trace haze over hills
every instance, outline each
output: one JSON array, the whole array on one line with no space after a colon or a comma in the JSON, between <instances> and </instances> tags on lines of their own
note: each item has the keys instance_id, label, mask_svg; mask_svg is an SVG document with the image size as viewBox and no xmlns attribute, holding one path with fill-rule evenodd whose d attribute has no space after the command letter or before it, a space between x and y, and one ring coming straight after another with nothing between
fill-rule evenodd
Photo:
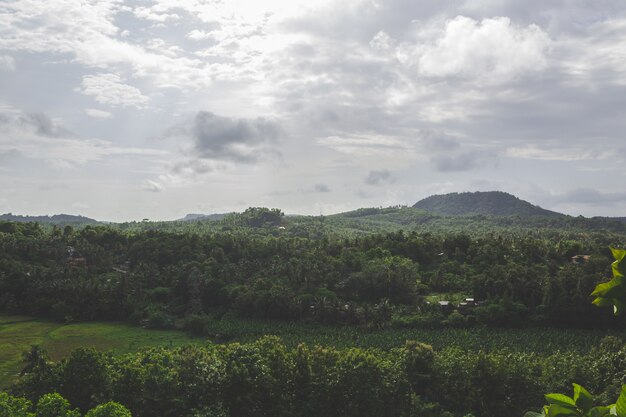
<instances>
[{"instance_id":1,"label":"haze over hills","mask_svg":"<svg viewBox=\"0 0 626 417\"><path fill-rule=\"evenodd\" d=\"M564 216L563 214L541 208L526 201L520 199L508 193L500 191L491 191L487 192L474 192L450 193L442 195L433 195L417 202L413 207L437 214L454 216L475 215L512 216L512 215L527 216Z\"/></svg>"}]
</instances>

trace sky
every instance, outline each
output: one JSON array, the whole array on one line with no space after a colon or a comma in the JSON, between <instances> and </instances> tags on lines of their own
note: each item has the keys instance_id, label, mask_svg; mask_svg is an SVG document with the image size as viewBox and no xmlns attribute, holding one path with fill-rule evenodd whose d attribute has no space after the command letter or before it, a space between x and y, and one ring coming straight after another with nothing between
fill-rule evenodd
<instances>
[{"instance_id":1,"label":"sky","mask_svg":"<svg viewBox=\"0 0 626 417\"><path fill-rule=\"evenodd\" d=\"M49 0L3 0L0 4L0 213L41 215L61 213L80 214L101 220L116 221L177 219L188 213L216 213L239 211L251 206L277 207L290 214L329 214L362 207L408 205L435 193L502 190L543 207L576 216L626 216L626 3L622 0L263 0Z\"/></svg>"}]
</instances>

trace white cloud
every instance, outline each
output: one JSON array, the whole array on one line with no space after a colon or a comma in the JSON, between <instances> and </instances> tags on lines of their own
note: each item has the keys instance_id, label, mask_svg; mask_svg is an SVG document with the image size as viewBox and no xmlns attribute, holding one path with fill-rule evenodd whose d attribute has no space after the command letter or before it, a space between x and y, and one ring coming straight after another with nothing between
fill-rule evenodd
<instances>
[{"instance_id":1,"label":"white cloud","mask_svg":"<svg viewBox=\"0 0 626 417\"><path fill-rule=\"evenodd\" d=\"M113 115L113 114L109 112L98 109L89 108L85 108L87 109L84 109L84 112L91 117L101 119L108 119L114 116Z\"/></svg>"},{"instance_id":2,"label":"white cloud","mask_svg":"<svg viewBox=\"0 0 626 417\"><path fill-rule=\"evenodd\" d=\"M375 35L369 43L370 47L380 50L386 50L390 49L394 42L396 41L390 37L383 29Z\"/></svg>"},{"instance_id":3,"label":"white cloud","mask_svg":"<svg viewBox=\"0 0 626 417\"><path fill-rule=\"evenodd\" d=\"M510 157L525 159L532 159L554 161L577 161L601 159L605 159L611 157L615 153L605 149L601 150L597 150L587 146L576 145L564 146L557 144L550 146L540 146L533 144L523 146L511 147L506 150L506 155Z\"/></svg>"},{"instance_id":4,"label":"white cloud","mask_svg":"<svg viewBox=\"0 0 626 417\"><path fill-rule=\"evenodd\" d=\"M379 154L396 154L398 155L413 151L412 147L402 140L398 138L372 134L372 135L333 136L317 139L317 143L343 153L365 156L373 156Z\"/></svg>"},{"instance_id":5,"label":"white cloud","mask_svg":"<svg viewBox=\"0 0 626 417\"><path fill-rule=\"evenodd\" d=\"M546 69L548 62L547 54L551 44L550 38L542 29L535 25L523 27L513 24L508 17L487 18L479 21L463 16L458 16L439 27L431 26L421 30L414 45L403 44L399 53L408 55L409 63L415 67L419 74L431 77L445 77L456 76L482 79L486 81L501 82L526 74L533 73Z\"/></svg>"},{"instance_id":6,"label":"white cloud","mask_svg":"<svg viewBox=\"0 0 626 417\"><path fill-rule=\"evenodd\" d=\"M208 39L211 39L213 36L211 32L207 32L202 30L195 29L191 31L187 34L187 38L197 41Z\"/></svg>"},{"instance_id":7,"label":"white cloud","mask_svg":"<svg viewBox=\"0 0 626 417\"><path fill-rule=\"evenodd\" d=\"M151 180L145 180L142 186L143 189L147 191L154 192L159 192L163 191L164 187L159 183L155 181Z\"/></svg>"},{"instance_id":8,"label":"white cloud","mask_svg":"<svg viewBox=\"0 0 626 417\"><path fill-rule=\"evenodd\" d=\"M0 49L11 51L21 51L39 53L48 53L69 56L72 61L88 67L102 69L114 72L131 67L134 77L143 77L151 79L157 87L172 87L183 89L209 85L211 81L210 67L202 61L173 55L171 49L163 53L149 49L149 45L145 45L126 36L129 32L116 26L115 17L125 9L119 0L103 0L95 2L77 2L70 0L63 0L44 2L33 0L11 0L0 3Z\"/></svg>"},{"instance_id":9,"label":"white cloud","mask_svg":"<svg viewBox=\"0 0 626 417\"><path fill-rule=\"evenodd\" d=\"M136 16L143 19L159 22L176 21L180 19L180 16L176 14L160 13L155 12L149 7L136 7L133 11Z\"/></svg>"},{"instance_id":10,"label":"white cloud","mask_svg":"<svg viewBox=\"0 0 626 417\"><path fill-rule=\"evenodd\" d=\"M80 92L85 95L93 96L97 102L115 107L116 106L143 108L149 100L148 96L143 95L139 89L124 83L120 76L110 73L99 73L101 74L83 76Z\"/></svg>"}]
</instances>

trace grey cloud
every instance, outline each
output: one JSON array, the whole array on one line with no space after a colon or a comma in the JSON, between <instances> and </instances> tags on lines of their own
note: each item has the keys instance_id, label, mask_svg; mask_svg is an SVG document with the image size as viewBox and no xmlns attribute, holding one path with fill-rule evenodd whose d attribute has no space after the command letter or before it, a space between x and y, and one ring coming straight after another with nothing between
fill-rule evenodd
<instances>
[{"instance_id":1,"label":"grey cloud","mask_svg":"<svg viewBox=\"0 0 626 417\"><path fill-rule=\"evenodd\" d=\"M8 149L6 150L0 151L0 162L9 161L10 161L18 156L19 156L19 152L15 149Z\"/></svg>"},{"instance_id":2,"label":"grey cloud","mask_svg":"<svg viewBox=\"0 0 626 417\"><path fill-rule=\"evenodd\" d=\"M277 122L262 118L250 119L222 117L206 111L202 111L197 113L191 122L171 129L166 133L165 137L182 136L189 137L193 143L192 154L201 159L226 160L241 163L255 163L264 158L281 156L279 150L273 147L285 136L283 129Z\"/></svg>"},{"instance_id":3,"label":"grey cloud","mask_svg":"<svg viewBox=\"0 0 626 417\"><path fill-rule=\"evenodd\" d=\"M421 131L419 135L420 140L427 151L439 152L444 151L449 151L454 150L460 147L459 142L451 137L441 132L436 131L432 129L426 129Z\"/></svg>"},{"instance_id":4,"label":"grey cloud","mask_svg":"<svg viewBox=\"0 0 626 417\"><path fill-rule=\"evenodd\" d=\"M494 158L493 154L489 152L471 151L455 155L439 155L432 158L432 162L437 170L441 172L468 171L480 167Z\"/></svg>"},{"instance_id":5,"label":"grey cloud","mask_svg":"<svg viewBox=\"0 0 626 417\"><path fill-rule=\"evenodd\" d=\"M327 193L331 191L329 186L326 184L317 184L313 187L316 192L323 193Z\"/></svg>"},{"instance_id":6,"label":"grey cloud","mask_svg":"<svg viewBox=\"0 0 626 417\"><path fill-rule=\"evenodd\" d=\"M7 71L5 72L15 71L16 66L15 61L15 60L12 56L6 55L0 55L0 71Z\"/></svg>"},{"instance_id":7,"label":"grey cloud","mask_svg":"<svg viewBox=\"0 0 626 417\"><path fill-rule=\"evenodd\" d=\"M37 188L41 191L50 191L67 189L70 187L66 184L61 184L57 183L55 184L42 184Z\"/></svg>"},{"instance_id":8,"label":"grey cloud","mask_svg":"<svg viewBox=\"0 0 626 417\"><path fill-rule=\"evenodd\" d=\"M214 166L203 161L199 160L190 160L176 163L172 168L171 172L178 175L181 174L203 174L208 173L214 170Z\"/></svg>"},{"instance_id":9,"label":"grey cloud","mask_svg":"<svg viewBox=\"0 0 626 417\"><path fill-rule=\"evenodd\" d=\"M32 132L38 135L49 137L70 137L74 136L71 132L61 127L46 115L42 113L25 113L8 112L4 113L0 113L0 126L4 126L5 130L7 128L15 129L26 132Z\"/></svg>"},{"instance_id":10,"label":"grey cloud","mask_svg":"<svg viewBox=\"0 0 626 417\"><path fill-rule=\"evenodd\" d=\"M388 183L393 181L390 170L384 169L382 170L374 170L370 171L365 179L365 183L371 185L381 185L384 183Z\"/></svg>"},{"instance_id":11,"label":"grey cloud","mask_svg":"<svg viewBox=\"0 0 626 417\"><path fill-rule=\"evenodd\" d=\"M621 192L609 193L587 188L578 188L569 191L561 195L555 196L554 201L561 203L576 203L594 205L598 205L622 203L626 203L626 192Z\"/></svg>"},{"instance_id":12,"label":"grey cloud","mask_svg":"<svg viewBox=\"0 0 626 417\"><path fill-rule=\"evenodd\" d=\"M361 199L368 199L373 198L373 195L361 190L358 191L354 194Z\"/></svg>"},{"instance_id":13,"label":"grey cloud","mask_svg":"<svg viewBox=\"0 0 626 417\"><path fill-rule=\"evenodd\" d=\"M146 148L122 147L114 146L111 142L98 139L82 138L65 129L43 113L24 113L15 109L9 108L0 114L0 152L16 152L27 158L44 160L54 168L74 168L92 161L101 160L106 157L128 155L141 156L149 156L164 155L168 152Z\"/></svg>"},{"instance_id":14,"label":"grey cloud","mask_svg":"<svg viewBox=\"0 0 626 417\"><path fill-rule=\"evenodd\" d=\"M42 113L32 113L26 115L22 118L25 122L35 127L38 134L45 136L52 137L67 136L71 136L70 132L60 127L44 114Z\"/></svg>"}]
</instances>

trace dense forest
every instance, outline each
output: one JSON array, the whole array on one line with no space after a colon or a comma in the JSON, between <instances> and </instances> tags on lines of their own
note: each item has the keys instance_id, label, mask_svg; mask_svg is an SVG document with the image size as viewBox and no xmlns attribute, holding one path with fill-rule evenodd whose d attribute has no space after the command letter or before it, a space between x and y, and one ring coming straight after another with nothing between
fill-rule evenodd
<instances>
[{"instance_id":1,"label":"dense forest","mask_svg":"<svg viewBox=\"0 0 626 417\"><path fill-rule=\"evenodd\" d=\"M312 320L330 324L460 326L476 323L498 326L520 325L524 323L584 326L607 324L606 314L590 305L588 295L608 275L611 256L608 247L617 237L589 233L573 239L537 234L487 233L477 237L464 232L432 233L404 232L378 233L349 237L326 235L319 238L303 238L285 233L290 224L271 211L247 214L250 227L202 234L152 230L130 232L107 226L88 226L76 231L70 226L43 230L35 224L3 223L0 227L0 307L3 311L49 317L61 320L128 320L154 327L173 326L178 319L186 319L195 326L201 315L221 316L228 314L251 318ZM466 298L474 300L460 309L451 308ZM580 262L571 262L575 255L584 255ZM438 301L451 301L448 309Z\"/></svg>"},{"instance_id":2,"label":"dense forest","mask_svg":"<svg viewBox=\"0 0 626 417\"><path fill-rule=\"evenodd\" d=\"M624 245L623 223L615 220L544 216L485 216L445 217L412 208L399 207L384 209L366 209L329 217L291 217L276 209L253 208L217 219L163 223L146 222L104 225L59 226L12 222L0 222L0 312L69 321L119 320L150 328L175 328L219 342L228 342L230 336L213 332L213 322L238 318L366 329L407 328L623 328L625 320L591 304L590 293L611 274L612 256L609 245ZM456 348L436 350L417 341L386 349L303 345L289 346L272 337L242 344L232 343L170 349L160 348L119 356L82 349L60 362L50 362L37 347L25 354L25 367L20 382L0 398L0 408L20 403L25 416L40 416L39 403L52 400L45 395L58 392L55 402L66 404L67 416L94 415L98 406L137 416L334 416L473 416L519 415L542 404L543 393L554 390L565 391L576 380L607 401L620 391L625 354L621 340L612 337L584 352L567 350L545 354L494 349L479 353Z\"/></svg>"}]
</instances>

